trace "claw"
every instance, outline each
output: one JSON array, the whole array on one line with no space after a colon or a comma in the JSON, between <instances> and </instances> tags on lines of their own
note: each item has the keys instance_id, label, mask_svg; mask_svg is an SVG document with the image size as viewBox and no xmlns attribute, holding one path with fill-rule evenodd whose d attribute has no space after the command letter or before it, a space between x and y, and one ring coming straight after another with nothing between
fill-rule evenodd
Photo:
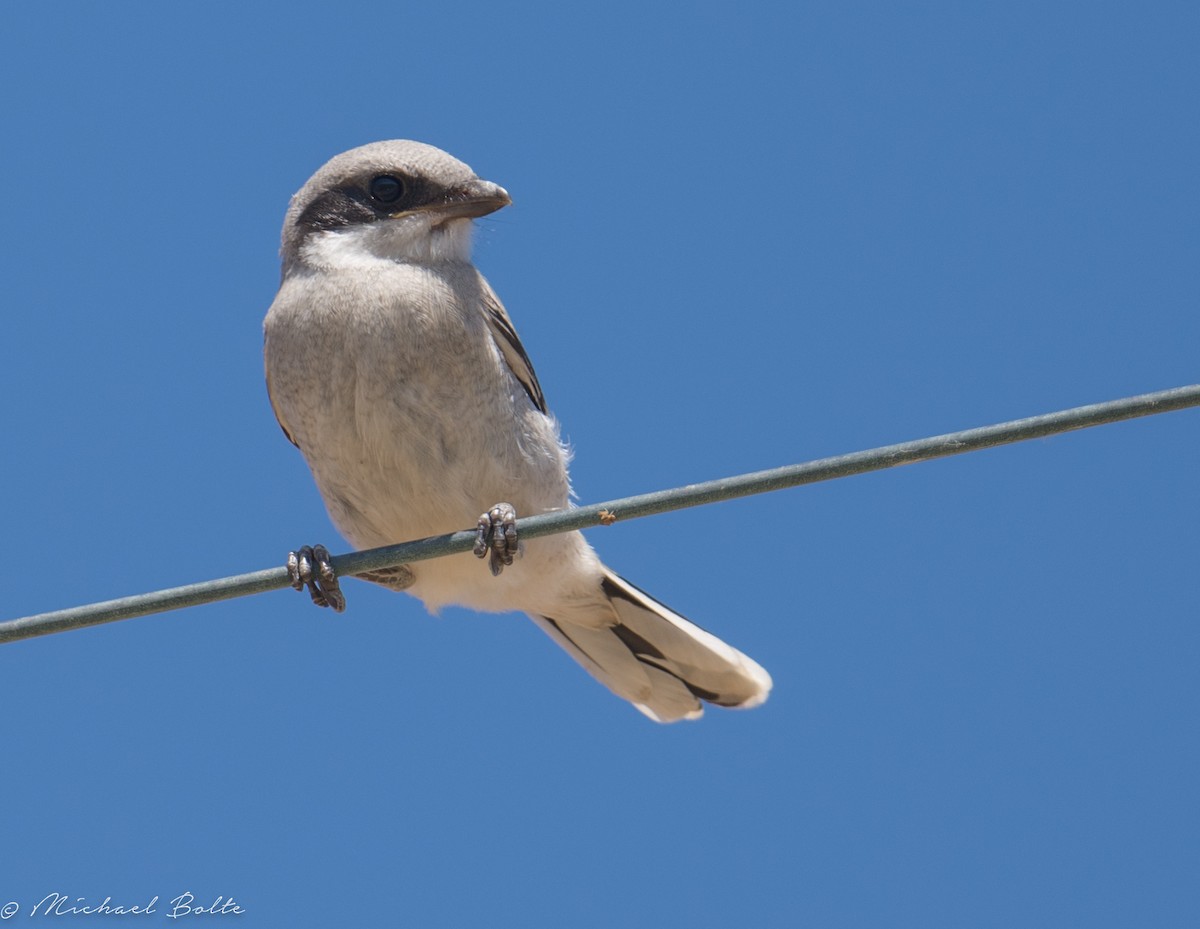
<instances>
[{"instance_id":1,"label":"claw","mask_svg":"<svg viewBox=\"0 0 1200 929\"><path fill-rule=\"evenodd\" d=\"M480 516L477 525L474 553L479 558L489 556L489 567L493 576L498 576L505 566L511 566L518 551L518 535L516 527L516 512L514 507L507 503L498 503Z\"/></svg>"},{"instance_id":2,"label":"claw","mask_svg":"<svg viewBox=\"0 0 1200 929\"><path fill-rule=\"evenodd\" d=\"M288 554L287 567L292 587L297 590L302 590L307 587L314 603L321 607L330 607L336 612L343 612L347 603L341 590L328 550L322 545L302 547Z\"/></svg>"}]
</instances>

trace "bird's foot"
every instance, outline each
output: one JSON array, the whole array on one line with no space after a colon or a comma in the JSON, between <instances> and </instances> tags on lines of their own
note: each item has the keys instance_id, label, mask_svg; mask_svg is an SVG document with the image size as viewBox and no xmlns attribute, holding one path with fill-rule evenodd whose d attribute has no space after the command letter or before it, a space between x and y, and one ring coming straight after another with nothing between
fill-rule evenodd
<instances>
[{"instance_id":1,"label":"bird's foot","mask_svg":"<svg viewBox=\"0 0 1200 929\"><path fill-rule=\"evenodd\" d=\"M336 612L343 612L346 606L345 598L340 588L336 573L332 565L330 554L323 545L302 547L288 554L287 567L292 586L295 590L302 590L307 587L314 603L321 607L330 607Z\"/></svg>"},{"instance_id":2,"label":"bird's foot","mask_svg":"<svg viewBox=\"0 0 1200 929\"><path fill-rule=\"evenodd\" d=\"M489 557L489 566L493 576L498 576L505 566L511 566L518 551L518 536L516 526L516 512L513 506L507 503L498 503L480 516L477 525L477 532L474 553L479 558Z\"/></svg>"}]
</instances>

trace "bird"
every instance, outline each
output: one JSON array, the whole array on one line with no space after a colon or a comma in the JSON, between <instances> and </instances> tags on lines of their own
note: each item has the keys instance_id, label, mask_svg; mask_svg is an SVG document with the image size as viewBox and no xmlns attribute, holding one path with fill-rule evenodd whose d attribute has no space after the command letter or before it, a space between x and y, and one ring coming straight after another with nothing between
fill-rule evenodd
<instances>
[{"instance_id":1,"label":"bird","mask_svg":"<svg viewBox=\"0 0 1200 929\"><path fill-rule=\"evenodd\" d=\"M609 570L579 531L521 541L515 518L570 507L569 456L528 355L500 299L471 261L473 221L511 204L509 193L438 147L415 141L390 139L353 148L330 159L291 197L281 236L281 284L264 320L264 356L269 399L285 435L303 453L335 528L359 549L474 528L475 550L360 576L419 598L433 614L450 603L485 612L522 611L597 680L656 722L700 718L705 704L748 709L766 701L773 680L758 663ZM296 589L308 589L315 603L340 611L346 605L327 548L306 545L288 554L288 572Z\"/></svg>"}]
</instances>

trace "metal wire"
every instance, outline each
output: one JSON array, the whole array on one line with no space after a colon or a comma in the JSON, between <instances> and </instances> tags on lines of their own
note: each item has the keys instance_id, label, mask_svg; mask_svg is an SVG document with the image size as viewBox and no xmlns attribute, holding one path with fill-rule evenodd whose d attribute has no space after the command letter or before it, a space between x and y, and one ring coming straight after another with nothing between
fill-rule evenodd
<instances>
[{"instance_id":1,"label":"metal wire","mask_svg":"<svg viewBox=\"0 0 1200 929\"><path fill-rule=\"evenodd\" d=\"M586 528L724 500L869 472L1149 415L1200 406L1200 386L1196 384L823 459L518 519L517 526L522 539ZM289 587L287 568L280 567L0 622L0 643L7 642ZM339 576L356 575L402 564L469 551L475 542L475 531L461 531L447 535L336 556L331 560Z\"/></svg>"}]
</instances>

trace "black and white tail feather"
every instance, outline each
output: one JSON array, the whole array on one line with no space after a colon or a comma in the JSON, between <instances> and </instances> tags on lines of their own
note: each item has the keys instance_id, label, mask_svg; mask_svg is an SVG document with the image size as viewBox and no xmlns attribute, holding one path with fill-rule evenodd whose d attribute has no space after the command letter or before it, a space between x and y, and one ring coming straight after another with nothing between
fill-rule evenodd
<instances>
[{"instance_id":1,"label":"black and white tail feather","mask_svg":"<svg viewBox=\"0 0 1200 929\"><path fill-rule=\"evenodd\" d=\"M749 709L765 702L773 684L769 674L755 661L673 611L607 569L601 585L614 618L604 624L588 625L534 614L530 617L596 679L650 718L663 723L702 717L704 702L731 708Z\"/></svg>"}]
</instances>

